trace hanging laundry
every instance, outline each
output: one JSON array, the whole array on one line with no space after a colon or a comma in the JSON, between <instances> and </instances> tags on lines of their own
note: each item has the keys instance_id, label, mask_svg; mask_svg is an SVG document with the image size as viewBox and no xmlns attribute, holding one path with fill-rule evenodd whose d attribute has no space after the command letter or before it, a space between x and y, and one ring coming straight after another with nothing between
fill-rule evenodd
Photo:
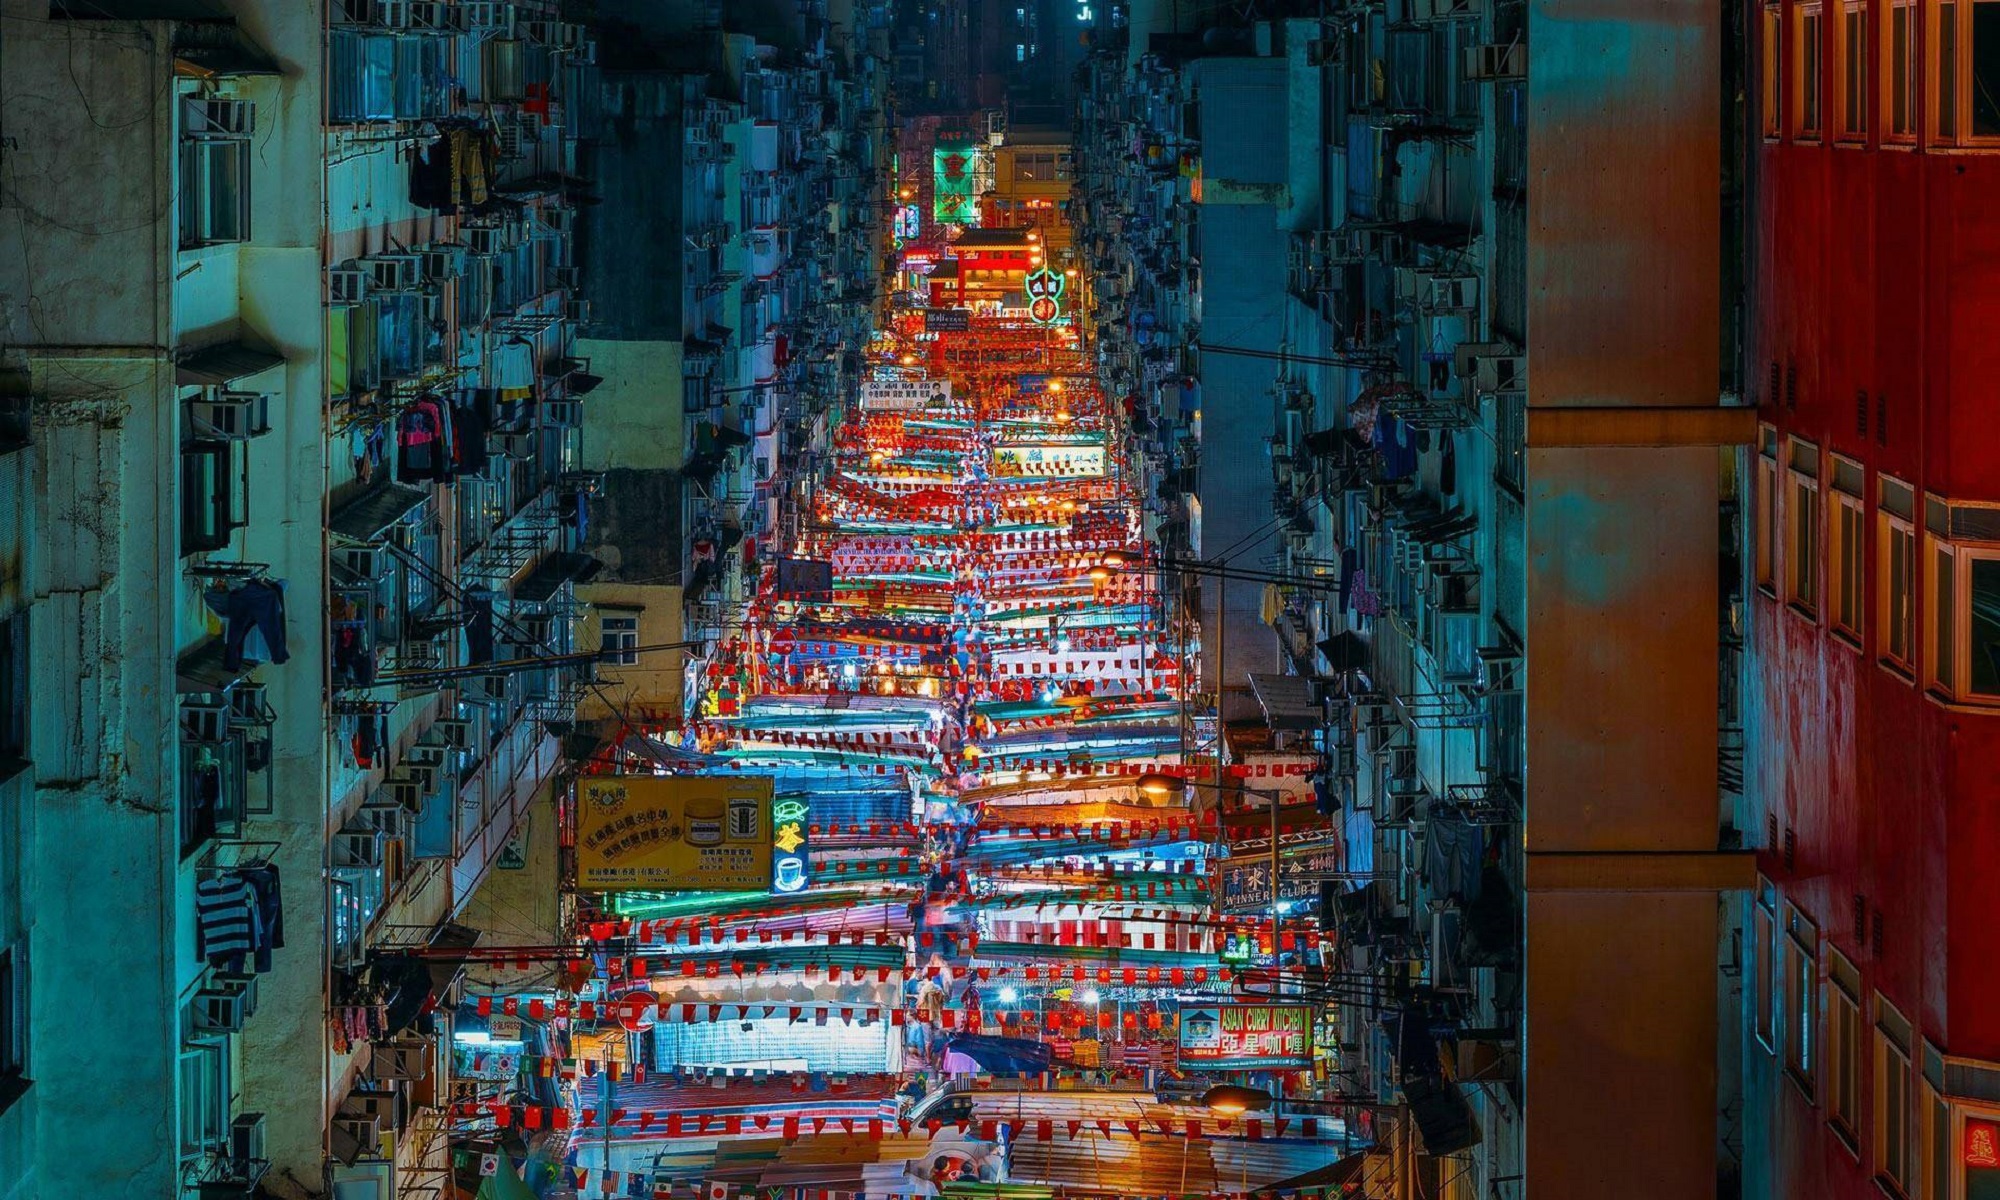
<instances>
[{"instance_id":1,"label":"hanging laundry","mask_svg":"<svg viewBox=\"0 0 2000 1200\"><path fill-rule=\"evenodd\" d=\"M255 943L254 929L257 918L254 892L248 881L235 871L224 871L197 882L195 904L198 953L213 965L232 971L241 971L245 956L253 950Z\"/></svg>"},{"instance_id":2,"label":"hanging laundry","mask_svg":"<svg viewBox=\"0 0 2000 1200\"><path fill-rule=\"evenodd\" d=\"M245 640L254 628L261 638L271 663L282 664L288 661L283 581L252 580L227 592L223 602L223 613L226 623L223 665L228 671L243 668Z\"/></svg>"},{"instance_id":3,"label":"hanging laundry","mask_svg":"<svg viewBox=\"0 0 2000 1200\"><path fill-rule=\"evenodd\" d=\"M451 427L442 402L436 395L425 393L414 400L398 419L399 477L403 482L422 482L443 481L451 478Z\"/></svg>"},{"instance_id":4,"label":"hanging laundry","mask_svg":"<svg viewBox=\"0 0 2000 1200\"><path fill-rule=\"evenodd\" d=\"M499 400L504 403L532 398L535 391L536 373L533 347L525 338L515 337L493 348L488 362L487 383L497 391Z\"/></svg>"},{"instance_id":5,"label":"hanging laundry","mask_svg":"<svg viewBox=\"0 0 2000 1200\"><path fill-rule=\"evenodd\" d=\"M457 470L460 475L483 476L488 464L488 445L489 421L479 405L469 402L450 406L449 413L451 421Z\"/></svg>"}]
</instances>

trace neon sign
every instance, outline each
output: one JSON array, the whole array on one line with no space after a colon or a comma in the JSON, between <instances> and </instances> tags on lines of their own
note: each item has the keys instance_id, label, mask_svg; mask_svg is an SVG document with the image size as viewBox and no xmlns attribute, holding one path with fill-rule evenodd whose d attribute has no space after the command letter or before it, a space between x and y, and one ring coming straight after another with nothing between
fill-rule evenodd
<instances>
[{"instance_id":1,"label":"neon sign","mask_svg":"<svg viewBox=\"0 0 2000 1200\"><path fill-rule=\"evenodd\" d=\"M1024 282L1024 289L1030 301L1028 314L1036 323L1045 325L1052 324L1060 318L1062 312L1060 298L1064 290L1064 276L1044 267L1027 276Z\"/></svg>"},{"instance_id":2,"label":"neon sign","mask_svg":"<svg viewBox=\"0 0 2000 1200\"><path fill-rule=\"evenodd\" d=\"M773 849L773 890L783 895L802 891L808 884L807 861L807 827L808 805L802 800L784 799L776 802L773 807L774 830Z\"/></svg>"}]
</instances>

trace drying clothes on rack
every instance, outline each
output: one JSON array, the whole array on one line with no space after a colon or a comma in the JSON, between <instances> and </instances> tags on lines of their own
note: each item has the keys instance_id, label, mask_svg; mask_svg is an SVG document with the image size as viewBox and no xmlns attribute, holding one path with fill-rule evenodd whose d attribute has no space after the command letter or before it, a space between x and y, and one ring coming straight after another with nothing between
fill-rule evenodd
<instances>
[{"instance_id":1,"label":"drying clothes on rack","mask_svg":"<svg viewBox=\"0 0 2000 1200\"><path fill-rule=\"evenodd\" d=\"M232 589L211 589L205 596L206 605L225 620L224 668L233 671L244 667L246 640L253 630L260 636L269 663L284 664L289 658L286 640L286 623L283 581L252 579Z\"/></svg>"},{"instance_id":2,"label":"drying clothes on rack","mask_svg":"<svg viewBox=\"0 0 2000 1200\"><path fill-rule=\"evenodd\" d=\"M374 422L364 427L358 425L349 431L349 443L356 479L365 484L372 481L378 472L387 466L387 431L385 422Z\"/></svg>"},{"instance_id":3,"label":"drying clothes on rack","mask_svg":"<svg viewBox=\"0 0 2000 1200\"><path fill-rule=\"evenodd\" d=\"M265 862L252 865L220 869L196 885L197 952L214 966L230 972L242 972L248 955L259 973L272 969L271 950L283 947L282 902L278 868Z\"/></svg>"},{"instance_id":4,"label":"drying clothes on rack","mask_svg":"<svg viewBox=\"0 0 2000 1200\"><path fill-rule=\"evenodd\" d=\"M363 609L347 596L337 593L332 597L329 610L331 666L334 686L371 686L375 676L375 658Z\"/></svg>"},{"instance_id":5,"label":"drying clothes on rack","mask_svg":"<svg viewBox=\"0 0 2000 1200\"><path fill-rule=\"evenodd\" d=\"M1380 459L1383 477L1390 480L1405 479L1416 472L1418 453L1412 431L1401 419L1382 413L1375 422L1373 442Z\"/></svg>"},{"instance_id":6,"label":"drying clothes on rack","mask_svg":"<svg viewBox=\"0 0 2000 1200\"><path fill-rule=\"evenodd\" d=\"M467 591L462 602L467 618L464 626L468 664L484 664L494 661L494 593L487 591Z\"/></svg>"},{"instance_id":7,"label":"drying clothes on rack","mask_svg":"<svg viewBox=\"0 0 2000 1200\"><path fill-rule=\"evenodd\" d=\"M447 481L452 477L453 455L452 426L443 401L434 394L426 393L417 397L401 415L397 421L398 475L403 482Z\"/></svg>"},{"instance_id":8,"label":"drying clothes on rack","mask_svg":"<svg viewBox=\"0 0 2000 1200\"><path fill-rule=\"evenodd\" d=\"M412 203L447 215L486 205L489 199L487 170L490 148L482 131L474 128L448 129L419 150L412 164L409 193Z\"/></svg>"},{"instance_id":9,"label":"drying clothes on rack","mask_svg":"<svg viewBox=\"0 0 2000 1200\"><path fill-rule=\"evenodd\" d=\"M350 741L353 763L358 768L371 769L376 765L388 744L388 721L386 715L364 713L355 715L356 729Z\"/></svg>"},{"instance_id":10,"label":"drying clothes on rack","mask_svg":"<svg viewBox=\"0 0 2000 1200\"><path fill-rule=\"evenodd\" d=\"M558 497L558 517L560 522L574 533L578 544L582 543L588 525L588 497L583 491L572 490L560 493Z\"/></svg>"},{"instance_id":11,"label":"drying clothes on rack","mask_svg":"<svg viewBox=\"0 0 2000 1200\"><path fill-rule=\"evenodd\" d=\"M534 396L536 380L534 347L524 338L515 337L493 348L488 364L487 381L498 394L498 399L503 402L518 401Z\"/></svg>"}]
</instances>

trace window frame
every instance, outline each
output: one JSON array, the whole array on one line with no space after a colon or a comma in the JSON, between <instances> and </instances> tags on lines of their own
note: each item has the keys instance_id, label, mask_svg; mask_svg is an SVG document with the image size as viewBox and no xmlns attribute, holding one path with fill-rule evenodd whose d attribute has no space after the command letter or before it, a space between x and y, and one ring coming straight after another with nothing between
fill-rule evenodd
<instances>
[{"instance_id":1,"label":"window frame","mask_svg":"<svg viewBox=\"0 0 2000 1200\"><path fill-rule=\"evenodd\" d=\"M1972 72L1975 50L1973 35L1981 5L1993 4L2000 14L2000 0L1929 0L1927 6L1925 59L1933 89L1928 95L1930 118L1927 131L1932 144L1944 149L1985 150L2000 148L2000 112L1996 113L1995 132L1983 134L1973 132L1976 92Z\"/></svg>"},{"instance_id":2,"label":"window frame","mask_svg":"<svg viewBox=\"0 0 2000 1200\"><path fill-rule=\"evenodd\" d=\"M1858 648L1864 644L1868 608L1867 583L1867 530L1866 505L1863 495L1842 485L1843 466L1860 478L1865 478L1865 467L1835 454L1832 475L1827 493L1828 625L1839 638Z\"/></svg>"},{"instance_id":3,"label":"window frame","mask_svg":"<svg viewBox=\"0 0 2000 1200\"><path fill-rule=\"evenodd\" d=\"M1832 23L1831 36L1837 70L1833 80L1835 128L1834 139L1837 143L1852 145L1866 144L1871 130L1870 112L1871 86L1869 16L1866 0L1834 0L1838 19Z\"/></svg>"},{"instance_id":4,"label":"window frame","mask_svg":"<svg viewBox=\"0 0 2000 1200\"><path fill-rule=\"evenodd\" d=\"M1779 550L1779 532L1782 527L1779 501L1780 497L1776 430L1768 424L1759 428L1759 448L1755 465L1753 505L1753 582L1758 589L1775 599L1778 594Z\"/></svg>"},{"instance_id":5,"label":"window frame","mask_svg":"<svg viewBox=\"0 0 2000 1200\"><path fill-rule=\"evenodd\" d=\"M175 166L177 247L183 251L221 245L236 245L252 241L252 186L254 154L248 136L184 134L177 147ZM217 184L227 175L234 197L217 194ZM226 210L233 226L216 218ZM226 155L229 162L215 162Z\"/></svg>"},{"instance_id":6,"label":"window frame","mask_svg":"<svg viewBox=\"0 0 2000 1200\"><path fill-rule=\"evenodd\" d=\"M1873 996L1876 1012L1871 1060L1873 1069L1871 1137L1872 1159L1877 1183L1894 1196L1915 1196L1920 1179L1916 1170L1919 1157L1914 1058L1910 1045L1910 1026L1898 1009L1878 992ZM1900 1137L1900 1159L1891 1162L1891 1133Z\"/></svg>"},{"instance_id":7,"label":"window frame","mask_svg":"<svg viewBox=\"0 0 2000 1200\"><path fill-rule=\"evenodd\" d=\"M1821 1041L1826 1083L1826 1120L1849 1150L1859 1158L1860 1150L1859 1132L1862 1077L1860 1058L1862 1051L1862 1011L1858 985L1859 975L1852 962L1830 944L1826 948L1825 1026Z\"/></svg>"},{"instance_id":8,"label":"window frame","mask_svg":"<svg viewBox=\"0 0 2000 1200\"><path fill-rule=\"evenodd\" d=\"M1823 139L1825 132L1825 4L1820 0L1795 3L1792 11L1793 33L1792 128L1794 140L1804 143L1817 143Z\"/></svg>"},{"instance_id":9,"label":"window frame","mask_svg":"<svg viewBox=\"0 0 2000 1200\"><path fill-rule=\"evenodd\" d=\"M1756 977L1753 983L1752 1003L1754 1007L1752 1026L1753 1036L1766 1052L1775 1056L1778 1052L1776 1009L1781 990L1774 886L1760 875L1752 908L1752 932Z\"/></svg>"},{"instance_id":10,"label":"window frame","mask_svg":"<svg viewBox=\"0 0 2000 1200\"><path fill-rule=\"evenodd\" d=\"M177 1058L176 1108L178 1115L176 1138L179 1161L189 1163L227 1147L230 1125L232 1080L229 1047L226 1039L190 1035L183 1038ZM190 1067L199 1072L197 1080L200 1096L187 1096Z\"/></svg>"},{"instance_id":11,"label":"window frame","mask_svg":"<svg viewBox=\"0 0 2000 1200\"><path fill-rule=\"evenodd\" d=\"M638 667L639 625L640 617L639 612L614 610L603 613L600 618L600 661L609 666ZM612 622L620 622L620 626L614 629ZM614 645L613 634L619 635Z\"/></svg>"},{"instance_id":12,"label":"window frame","mask_svg":"<svg viewBox=\"0 0 2000 1200\"><path fill-rule=\"evenodd\" d=\"M178 516L180 523L177 552L181 558L226 549L232 544L234 533L248 524L248 455L239 451L239 441L192 438L185 440L179 453ZM196 532L196 517L205 515L207 519ZM203 463L212 474L212 479L203 474ZM206 496L198 494L198 487L206 486Z\"/></svg>"},{"instance_id":13,"label":"window frame","mask_svg":"<svg viewBox=\"0 0 2000 1200\"><path fill-rule=\"evenodd\" d=\"M32 1030L29 1023L30 1009L30 991L26 938L0 946L0 1113L4 1113L30 1085Z\"/></svg>"},{"instance_id":14,"label":"window frame","mask_svg":"<svg viewBox=\"0 0 2000 1200\"><path fill-rule=\"evenodd\" d=\"M1793 436L1788 439L1786 483L1784 562L1785 600L1795 611L1816 622L1824 605L1820 575L1824 530L1819 527L1822 486L1819 449L1813 442Z\"/></svg>"},{"instance_id":15,"label":"window frame","mask_svg":"<svg viewBox=\"0 0 2000 1200\"><path fill-rule=\"evenodd\" d=\"M1877 651L1880 662L1913 679L1918 656L1917 583L1919 566L1918 548L1921 544L1914 516L1915 488L1890 476L1877 477L1876 553ZM1895 557L1899 539L1904 550L1902 611L1899 620L1895 587ZM1912 515L1906 516L1892 511L1886 502L1891 489L1900 489L1909 499ZM1896 647L1899 634L1902 648L1900 654Z\"/></svg>"},{"instance_id":16,"label":"window frame","mask_svg":"<svg viewBox=\"0 0 2000 1200\"><path fill-rule=\"evenodd\" d=\"M1918 0L1884 0L1882 7L1882 28L1876 37L1878 66L1876 84L1880 102L1880 144L1892 146L1914 146L1918 141L1923 117L1924 81L1922 48L1925 23L1923 9ZM1906 14L1903 53L1896 54L1896 25L1898 13ZM1899 125L1895 118L1899 98L1904 106L1905 122ZM1903 77L1903 86L1899 89L1896 82L1899 70Z\"/></svg>"},{"instance_id":17,"label":"window frame","mask_svg":"<svg viewBox=\"0 0 2000 1200\"><path fill-rule=\"evenodd\" d=\"M1784 121L1788 110L1785 100L1785 14L1783 4L1774 0L1767 0L1761 5L1759 29L1760 45L1759 81L1760 127L1765 141L1781 141L1785 131Z\"/></svg>"},{"instance_id":18,"label":"window frame","mask_svg":"<svg viewBox=\"0 0 2000 1200\"><path fill-rule=\"evenodd\" d=\"M1959 625L1957 547L1947 539L1927 532L1924 537L1924 593L1927 599L1924 609L1924 676L1927 689L1950 699L1957 698L1959 678L1958 629ZM1950 566L1948 578L1945 569L1947 562Z\"/></svg>"},{"instance_id":19,"label":"window frame","mask_svg":"<svg viewBox=\"0 0 2000 1200\"><path fill-rule=\"evenodd\" d=\"M1957 564L1955 578L1958 594L1954 602L1956 610L1956 677L1959 681L1955 694L1963 703L2000 706L2000 661L1995 662L1996 687L1991 692L1975 690L1974 608L1973 603L1976 563L2000 563L2000 546L1989 543L1953 543ZM2000 652L2000 639L1989 646L1992 652Z\"/></svg>"},{"instance_id":20,"label":"window frame","mask_svg":"<svg viewBox=\"0 0 2000 1200\"><path fill-rule=\"evenodd\" d=\"M1781 1059L1784 1072L1811 1102L1817 1100L1818 1047L1815 1042L1815 1027L1819 1014L1819 973L1818 933L1816 925L1793 905L1787 904L1785 913L1783 998L1785 1006Z\"/></svg>"}]
</instances>

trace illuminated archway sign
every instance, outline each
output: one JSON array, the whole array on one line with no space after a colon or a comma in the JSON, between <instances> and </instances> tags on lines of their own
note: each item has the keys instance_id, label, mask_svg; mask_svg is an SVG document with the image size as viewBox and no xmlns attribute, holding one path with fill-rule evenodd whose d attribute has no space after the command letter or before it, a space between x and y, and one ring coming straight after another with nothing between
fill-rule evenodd
<instances>
[{"instance_id":1,"label":"illuminated archway sign","mask_svg":"<svg viewBox=\"0 0 2000 1200\"><path fill-rule=\"evenodd\" d=\"M807 870L807 828L808 804L802 800L780 799L773 806L774 839L773 846L773 890L783 895L803 891L809 881Z\"/></svg>"},{"instance_id":2,"label":"illuminated archway sign","mask_svg":"<svg viewBox=\"0 0 2000 1200\"><path fill-rule=\"evenodd\" d=\"M1055 323L1061 316L1060 298L1064 290L1064 276L1045 267L1028 275L1024 282L1024 289L1030 301L1029 315L1035 322L1045 325Z\"/></svg>"}]
</instances>

